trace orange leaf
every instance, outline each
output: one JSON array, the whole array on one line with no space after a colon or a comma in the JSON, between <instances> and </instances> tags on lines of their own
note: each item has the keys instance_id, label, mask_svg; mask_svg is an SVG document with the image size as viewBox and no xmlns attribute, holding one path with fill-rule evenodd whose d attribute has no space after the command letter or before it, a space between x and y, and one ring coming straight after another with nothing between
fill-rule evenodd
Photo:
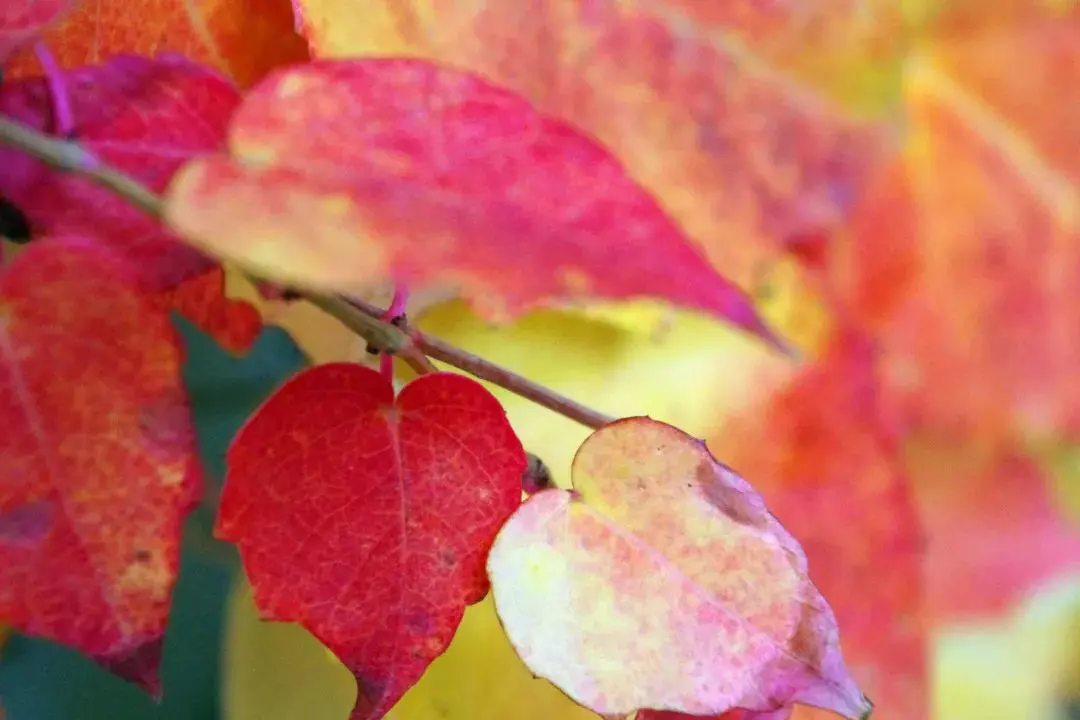
<instances>
[{"instance_id":1,"label":"orange leaf","mask_svg":"<svg viewBox=\"0 0 1080 720\"><path fill-rule=\"evenodd\" d=\"M102 63L122 54L154 55L163 52L181 53L193 61L215 66L242 87L248 87L275 67L307 59L306 43L296 35L289 0L82 0L73 13L44 36L62 67L71 68ZM7 70L11 78L41 74L29 57L21 56ZM50 0L36 5L46 7L57 0Z\"/></svg>"},{"instance_id":2,"label":"orange leaf","mask_svg":"<svg viewBox=\"0 0 1080 720\"><path fill-rule=\"evenodd\" d=\"M630 418L614 422L593 433L580 447L573 462L573 490L548 489L531 496L500 530L487 561L497 611L510 640L526 665L536 674L552 681L574 700L604 715L624 714L647 707L699 714L717 713L738 707L770 712L795 701L818 706L858 719L870 708L843 666L832 610L806 577L806 559L797 543L767 511L763 501L745 480L714 460L702 443L669 425L645 418Z\"/></svg>"},{"instance_id":3,"label":"orange leaf","mask_svg":"<svg viewBox=\"0 0 1080 720\"><path fill-rule=\"evenodd\" d=\"M874 325L881 340L889 389L909 424L964 443L976 437L1008 446L1027 440L1041 441L1080 433L1080 386L1074 369L1080 365L1080 163L1074 129L1080 115L1073 103L1047 101L1064 88L1080 85L1080 20L1074 12L1069 18L1020 20L947 35L911 64L907 93L913 133L894 187L866 204L869 221L857 229L862 250L852 276L881 277L870 265L889 265L883 254L911 258L901 292L885 282L892 299L858 311ZM875 297L872 285L864 284L865 290L850 293L856 302ZM907 235L888 229L899 221Z\"/></svg>"},{"instance_id":4,"label":"orange leaf","mask_svg":"<svg viewBox=\"0 0 1080 720\"><path fill-rule=\"evenodd\" d=\"M746 296L717 273L646 194L627 178L620 164L595 143L563 123L539 114L524 99L475 77L414 60L317 62L274 75L247 96L232 122L228 155L192 161L175 177L168 193L167 219L183 236L215 253L283 281L330 290L351 290L391 276L415 286L456 279L489 316L500 318L540 305L584 298L618 299L650 296L711 313L773 341Z\"/></svg>"},{"instance_id":5,"label":"orange leaf","mask_svg":"<svg viewBox=\"0 0 1080 720\"><path fill-rule=\"evenodd\" d=\"M876 706L874 717L883 720L913 720L926 717L928 703L924 675L925 631L923 623L922 541L897 441L878 401L880 390L870 341L849 332L836 334L817 362L799 369L784 385L761 388L761 401L736 417L728 419L709 440L710 450L752 481L779 519L799 539L810 562L812 578L835 609L845 654L853 673Z\"/></svg>"},{"instance_id":6,"label":"orange leaf","mask_svg":"<svg viewBox=\"0 0 1080 720\"><path fill-rule=\"evenodd\" d=\"M0 619L19 630L77 648L117 674L157 694L162 640L178 565L181 522L199 493L199 470L192 424L180 373L181 351L167 315L138 286L126 267L96 243L68 236L29 246L0 277L0 417L7 419L0 459Z\"/></svg>"}]
</instances>

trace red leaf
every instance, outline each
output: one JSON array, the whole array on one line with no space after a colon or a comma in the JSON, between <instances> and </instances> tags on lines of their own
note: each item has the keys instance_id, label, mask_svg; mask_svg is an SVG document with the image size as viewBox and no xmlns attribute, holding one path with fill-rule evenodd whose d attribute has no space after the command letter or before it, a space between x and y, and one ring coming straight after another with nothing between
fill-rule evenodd
<instances>
[{"instance_id":1,"label":"red leaf","mask_svg":"<svg viewBox=\"0 0 1080 720\"><path fill-rule=\"evenodd\" d=\"M1054 505L1046 478L1034 462L1014 452L979 447L975 441L960 446L938 438L922 437L909 454L919 507L928 529L927 585L930 614L936 623L980 617L1000 617L1027 594L1057 576L1080 571L1080 538L1074 525Z\"/></svg>"},{"instance_id":2,"label":"red leaf","mask_svg":"<svg viewBox=\"0 0 1080 720\"><path fill-rule=\"evenodd\" d=\"M164 302L213 338L225 349L238 355L247 352L261 333L264 325L262 316L257 308L246 301L229 298L225 292L225 270L220 266L188 279L160 296Z\"/></svg>"},{"instance_id":3,"label":"red leaf","mask_svg":"<svg viewBox=\"0 0 1080 720\"><path fill-rule=\"evenodd\" d=\"M868 707L841 658L835 620L829 606L807 578L806 559L796 541L772 516L747 482L712 457L702 442L667 424L639 417L616 421L592 433L573 459L573 490L549 489L531 496L501 529L487 561L497 612L512 644L526 665L586 707L609 716L652 707L713 714L745 706L770 713L796 701L826 708L850 718L859 718Z\"/></svg>"},{"instance_id":4,"label":"red leaf","mask_svg":"<svg viewBox=\"0 0 1080 720\"><path fill-rule=\"evenodd\" d=\"M866 338L844 332L833 338L822 358L797 372L784 387L764 389L761 403L725 423L709 440L710 450L752 481L776 515L800 542L809 558L812 579L835 610L845 655L855 676L877 707L874 717L883 720L911 720L926 717L924 599L922 538L894 430L880 404L874 352Z\"/></svg>"},{"instance_id":5,"label":"red leaf","mask_svg":"<svg viewBox=\"0 0 1080 720\"><path fill-rule=\"evenodd\" d=\"M169 191L168 221L181 233L225 258L237 260L281 281L346 291L391 276L414 285L456 280L490 317L512 316L532 306L583 298L658 297L728 319L740 327L772 340L746 296L712 269L701 254L605 149L561 121L540 114L525 99L476 77L417 60L320 61L276 73L247 96L231 127L229 155L194 161L178 176Z\"/></svg>"},{"instance_id":6,"label":"red leaf","mask_svg":"<svg viewBox=\"0 0 1080 720\"><path fill-rule=\"evenodd\" d=\"M178 167L189 157L216 149L223 140L226 123L240 97L228 83L210 71L175 55L152 59L124 55L105 64L73 71L67 77L77 140L102 161L129 174L156 191L162 191ZM0 147L0 193L27 214L36 234L78 233L93 227L97 237L115 248L139 268L146 282L155 289L168 289L196 273L212 267L212 261L180 242L156 220L124 200L84 179L56 171L16 150ZM44 131L50 126L51 106L45 81L36 79L13 82L0 88L0 112Z\"/></svg>"},{"instance_id":7,"label":"red leaf","mask_svg":"<svg viewBox=\"0 0 1080 720\"><path fill-rule=\"evenodd\" d=\"M8 57L18 48L33 41L51 25L59 20L63 14L71 8L73 0L4 0L4 4L0 8L0 65L4 64Z\"/></svg>"},{"instance_id":8,"label":"red leaf","mask_svg":"<svg viewBox=\"0 0 1080 720\"><path fill-rule=\"evenodd\" d=\"M238 544L258 608L270 619L300 622L341 659L357 678L359 691L353 718L381 718L449 644L467 605L482 599L488 590L483 563L498 528L520 503L520 481L527 459L497 400L476 382L458 375L437 373L415 379L394 401L392 386L374 370L351 364L329 364L303 372L284 385L242 429L228 453L228 470L218 523L219 536Z\"/></svg>"},{"instance_id":9,"label":"red leaf","mask_svg":"<svg viewBox=\"0 0 1080 720\"><path fill-rule=\"evenodd\" d=\"M69 236L31 245L0 277L0 415L6 422L0 446L0 618L18 629L77 648L116 673L156 694L162 638L178 565L181 521L198 497L199 480L194 433L180 373L182 356L168 317L152 299L140 293L128 269L98 244Z\"/></svg>"}]
</instances>

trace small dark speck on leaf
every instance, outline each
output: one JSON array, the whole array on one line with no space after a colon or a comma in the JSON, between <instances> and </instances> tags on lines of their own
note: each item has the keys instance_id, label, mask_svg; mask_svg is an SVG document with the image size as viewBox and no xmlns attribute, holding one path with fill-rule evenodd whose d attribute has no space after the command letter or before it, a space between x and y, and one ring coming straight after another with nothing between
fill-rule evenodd
<instances>
[{"instance_id":1,"label":"small dark speck on leaf","mask_svg":"<svg viewBox=\"0 0 1080 720\"><path fill-rule=\"evenodd\" d=\"M54 507L47 501L39 500L12 508L0 509L0 544L21 545L31 545L41 542L52 529Z\"/></svg>"},{"instance_id":2,"label":"small dark speck on leaf","mask_svg":"<svg viewBox=\"0 0 1080 720\"><path fill-rule=\"evenodd\" d=\"M448 548L444 547L440 547L436 554L437 558L442 565L449 568L455 566L457 559L456 554Z\"/></svg>"}]
</instances>

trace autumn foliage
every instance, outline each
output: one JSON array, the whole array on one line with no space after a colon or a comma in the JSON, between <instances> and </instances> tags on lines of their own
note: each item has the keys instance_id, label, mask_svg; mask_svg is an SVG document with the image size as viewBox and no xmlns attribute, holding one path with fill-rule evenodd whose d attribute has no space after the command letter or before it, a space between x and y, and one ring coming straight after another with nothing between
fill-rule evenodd
<instances>
[{"instance_id":1,"label":"autumn foliage","mask_svg":"<svg viewBox=\"0 0 1080 720\"><path fill-rule=\"evenodd\" d=\"M699 0L383 3L354 0L5 0L0 13L0 203L31 232L28 247L3 246L0 287L0 625L67 645L155 695L185 516L201 502L216 503L216 536L236 546L262 618L301 624L356 677L355 720L384 718L453 642L467 608L490 596L506 636L523 665L585 709L607 717L781 720L817 709L851 719L912 720L930 717L929 641L936 627L1005 613L1049 578L1080 568L1080 538L1055 497L1054 457L1080 440L1080 341L1077 104L1054 99L1080 85L1080 12L1067 3L758 3ZM418 333L410 323L432 287L462 300L486 322L511 323L540 307L641 321L628 303L644 298L731 328L755 347L738 398L723 398L700 438L639 412L613 420ZM381 361L320 364L288 379L250 418L231 443L221 498L204 495L174 316L186 317L232 354L247 353L271 316L226 292L230 278L254 283L275 306L309 302L341 320ZM432 365L425 353L591 426L557 487L538 487L531 458L500 402L482 382ZM362 298L384 284L397 288L392 308L375 313ZM715 374L746 361L717 353ZM575 358L551 347L551 361L573 370ZM774 292L789 294L788 312L775 313Z\"/></svg>"}]
</instances>

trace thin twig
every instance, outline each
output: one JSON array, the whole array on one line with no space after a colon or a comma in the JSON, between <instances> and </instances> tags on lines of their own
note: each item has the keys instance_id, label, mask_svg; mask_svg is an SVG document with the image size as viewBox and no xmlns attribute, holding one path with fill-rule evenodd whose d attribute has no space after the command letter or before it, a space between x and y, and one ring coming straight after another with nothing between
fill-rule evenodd
<instances>
[{"instance_id":1,"label":"thin twig","mask_svg":"<svg viewBox=\"0 0 1080 720\"><path fill-rule=\"evenodd\" d=\"M521 396L591 428L598 428L612 421L613 419L554 392L547 388L524 377L435 337L413 330L407 334L399 330L404 339L399 342L412 341L424 354ZM354 298L340 300L357 311L357 315L363 315L373 319L379 317L383 311L378 307Z\"/></svg>"},{"instance_id":2,"label":"thin twig","mask_svg":"<svg viewBox=\"0 0 1080 720\"><path fill-rule=\"evenodd\" d=\"M119 171L101 163L90 153L73 143L55 139L0 114L0 143L16 148L57 169L85 177L134 205L145 212L159 219L163 217L164 211L163 199L137 180Z\"/></svg>"},{"instance_id":3,"label":"thin twig","mask_svg":"<svg viewBox=\"0 0 1080 720\"><path fill-rule=\"evenodd\" d=\"M396 324L399 318L404 322L408 293L407 287L399 282L395 287L390 305L380 317L381 320L391 322ZM421 351L415 351L412 361L402 356L420 375L430 371L423 368L434 368ZM380 358L380 372L388 381L392 381L394 376L393 355L384 352ZM414 364L420 357L427 366Z\"/></svg>"},{"instance_id":4,"label":"thin twig","mask_svg":"<svg viewBox=\"0 0 1080 720\"><path fill-rule=\"evenodd\" d=\"M407 332L381 319L385 311L360 300L317 293L303 293L304 298L337 319L379 351L399 355L419 373L435 370L425 355L510 391L591 428L598 428L610 422L611 418L577 403L515 373L436 338L411 330ZM164 199L135 179L100 162L90 153L73 143L55 139L0 114L0 144L13 147L59 170L82 176L124 199L160 221L164 214Z\"/></svg>"}]
</instances>

